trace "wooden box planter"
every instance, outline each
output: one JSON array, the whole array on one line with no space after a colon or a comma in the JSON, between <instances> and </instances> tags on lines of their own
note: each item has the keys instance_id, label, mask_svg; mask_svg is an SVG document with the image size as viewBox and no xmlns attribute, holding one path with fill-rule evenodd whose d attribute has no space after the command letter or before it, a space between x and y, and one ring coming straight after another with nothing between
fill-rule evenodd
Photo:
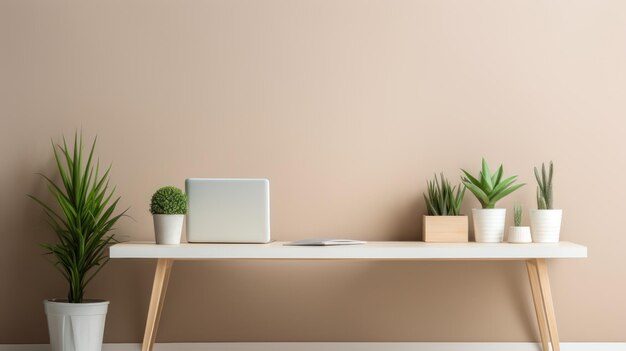
<instances>
[{"instance_id":1,"label":"wooden box planter","mask_svg":"<svg viewBox=\"0 0 626 351\"><path fill-rule=\"evenodd\" d=\"M423 219L423 240L426 242L468 242L468 216L429 216L425 215Z\"/></svg>"}]
</instances>

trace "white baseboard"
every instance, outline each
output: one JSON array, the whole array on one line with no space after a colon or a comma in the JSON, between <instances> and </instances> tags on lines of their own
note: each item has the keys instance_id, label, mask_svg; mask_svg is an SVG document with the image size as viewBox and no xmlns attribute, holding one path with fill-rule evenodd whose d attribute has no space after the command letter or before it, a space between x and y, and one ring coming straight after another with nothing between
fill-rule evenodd
<instances>
[{"instance_id":1,"label":"white baseboard","mask_svg":"<svg viewBox=\"0 0 626 351\"><path fill-rule=\"evenodd\" d=\"M504 351L540 351L540 345L536 343L524 342L249 342L247 343L160 343L155 345L154 351ZM560 350L567 351L626 351L626 342L611 343L562 342ZM49 345L0 345L0 351L50 351ZM104 344L102 351L140 351L140 343L121 343L119 344Z\"/></svg>"}]
</instances>

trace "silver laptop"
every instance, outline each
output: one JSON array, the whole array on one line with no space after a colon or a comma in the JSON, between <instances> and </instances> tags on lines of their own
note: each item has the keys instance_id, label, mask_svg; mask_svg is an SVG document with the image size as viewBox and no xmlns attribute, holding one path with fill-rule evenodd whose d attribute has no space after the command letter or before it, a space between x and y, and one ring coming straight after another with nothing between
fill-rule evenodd
<instances>
[{"instance_id":1,"label":"silver laptop","mask_svg":"<svg viewBox=\"0 0 626 351\"><path fill-rule=\"evenodd\" d=\"M266 243L270 241L270 214L269 179L221 179L191 178L186 180L185 185L188 201L188 210L186 228L188 242L242 243Z\"/></svg>"}]
</instances>

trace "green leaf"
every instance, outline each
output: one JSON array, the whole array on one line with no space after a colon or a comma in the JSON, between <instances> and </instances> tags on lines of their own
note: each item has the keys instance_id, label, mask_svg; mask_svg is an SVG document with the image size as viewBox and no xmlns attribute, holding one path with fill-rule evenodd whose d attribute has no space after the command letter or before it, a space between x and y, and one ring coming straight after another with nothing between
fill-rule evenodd
<instances>
[{"instance_id":1,"label":"green leaf","mask_svg":"<svg viewBox=\"0 0 626 351\"><path fill-rule=\"evenodd\" d=\"M425 202L427 207L427 211L428 215L434 216L439 215L439 214L435 207L434 207L432 203L426 195L424 193Z\"/></svg>"},{"instance_id":2,"label":"green leaf","mask_svg":"<svg viewBox=\"0 0 626 351\"><path fill-rule=\"evenodd\" d=\"M439 216L454 215L458 214L458 209L462 201L463 195L460 190L461 186L460 184L458 188L457 194L455 195L456 186L451 186L450 182L446 179L443 173L440 173L439 177L435 174L433 180L427 180L427 193L423 194L425 200L427 211L429 215L435 215Z\"/></svg>"},{"instance_id":3,"label":"green leaf","mask_svg":"<svg viewBox=\"0 0 626 351\"><path fill-rule=\"evenodd\" d=\"M546 209L546 206L545 201L541 194L540 187L537 187L536 197L537 203L537 208L540 209Z\"/></svg>"},{"instance_id":4,"label":"green leaf","mask_svg":"<svg viewBox=\"0 0 626 351\"><path fill-rule=\"evenodd\" d=\"M498 195L516 181L517 177L518 176L511 176L503 181L495 188L493 190L491 194L489 194L489 197L492 198Z\"/></svg>"},{"instance_id":5,"label":"green leaf","mask_svg":"<svg viewBox=\"0 0 626 351\"><path fill-rule=\"evenodd\" d=\"M495 189L500 182L503 175L503 167L504 166L500 165L495 173L492 178L492 183Z\"/></svg>"},{"instance_id":6,"label":"green leaf","mask_svg":"<svg viewBox=\"0 0 626 351\"><path fill-rule=\"evenodd\" d=\"M493 185L489 168L485 159L483 157L482 162L481 179L481 183L483 186L484 191L487 193L491 192L493 188Z\"/></svg>"},{"instance_id":7,"label":"green leaf","mask_svg":"<svg viewBox=\"0 0 626 351\"><path fill-rule=\"evenodd\" d=\"M480 188L482 186L480 181L474 177L468 172L465 170L461 169L468 181L469 181Z\"/></svg>"},{"instance_id":8,"label":"green leaf","mask_svg":"<svg viewBox=\"0 0 626 351\"><path fill-rule=\"evenodd\" d=\"M490 199L494 206L497 202L514 191L520 188L525 185L525 183L521 183L523 184L514 185L506 189L501 192L496 196Z\"/></svg>"},{"instance_id":9,"label":"green leaf","mask_svg":"<svg viewBox=\"0 0 626 351\"><path fill-rule=\"evenodd\" d=\"M488 205L490 201L489 198L485 192L480 188L472 183L468 181L465 181L464 184L476 197L484 208Z\"/></svg>"},{"instance_id":10,"label":"green leaf","mask_svg":"<svg viewBox=\"0 0 626 351\"><path fill-rule=\"evenodd\" d=\"M553 170L553 163L551 160L549 166L549 171L548 184L550 185L552 184Z\"/></svg>"},{"instance_id":11,"label":"green leaf","mask_svg":"<svg viewBox=\"0 0 626 351\"><path fill-rule=\"evenodd\" d=\"M535 167L534 170L534 174L536 178L537 182L541 192L545 191L544 190L543 185L543 183L539 174L537 167Z\"/></svg>"},{"instance_id":12,"label":"green leaf","mask_svg":"<svg viewBox=\"0 0 626 351\"><path fill-rule=\"evenodd\" d=\"M61 161L57 151L57 148L53 142L52 143L53 153L54 155L58 170L62 180L63 184L63 186L67 189L70 185L70 183L67 175L64 169L64 167L61 163Z\"/></svg>"}]
</instances>

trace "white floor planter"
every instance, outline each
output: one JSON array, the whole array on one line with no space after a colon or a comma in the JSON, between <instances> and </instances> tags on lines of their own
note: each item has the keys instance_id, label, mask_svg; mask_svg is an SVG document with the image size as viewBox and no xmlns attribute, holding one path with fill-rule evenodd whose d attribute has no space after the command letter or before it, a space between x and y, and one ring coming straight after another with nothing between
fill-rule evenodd
<instances>
[{"instance_id":1,"label":"white floor planter","mask_svg":"<svg viewBox=\"0 0 626 351\"><path fill-rule=\"evenodd\" d=\"M531 243L532 241L530 227L526 226L510 226L508 234L508 243Z\"/></svg>"},{"instance_id":2,"label":"white floor planter","mask_svg":"<svg viewBox=\"0 0 626 351\"><path fill-rule=\"evenodd\" d=\"M541 210L535 209L531 210L530 217L532 237L533 242L542 243L555 243L560 241L560 231L562 216L562 209Z\"/></svg>"},{"instance_id":3,"label":"white floor planter","mask_svg":"<svg viewBox=\"0 0 626 351\"><path fill-rule=\"evenodd\" d=\"M181 240L183 222L185 215L180 214L178 215L173 215L155 214L153 217L156 243L159 244L173 245L180 244Z\"/></svg>"},{"instance_id":4,"label":"white floor planter","mask_svg":"<svg viewBox=\"0 0 626 351\"><path fill-rule=\"evenodd\" d=\"M105 322L109 302L101 300L91 300L84 303L68 303L61 300L45 300L44 304L48 325L51 349L53 351L101 351L102 345Z\"/></svg>"},{"instance_id":5,"label":"white floor planter","mask_svg":"<svg viewBox=\"0 0 626 351\"><path fill-rule=\"evenodd\" d=\"M491 243L503 242L506 213L506 209L502 208L495 209L472 209L473 217L475 238L476 242Z\"/></svg>"}]
</instances>

